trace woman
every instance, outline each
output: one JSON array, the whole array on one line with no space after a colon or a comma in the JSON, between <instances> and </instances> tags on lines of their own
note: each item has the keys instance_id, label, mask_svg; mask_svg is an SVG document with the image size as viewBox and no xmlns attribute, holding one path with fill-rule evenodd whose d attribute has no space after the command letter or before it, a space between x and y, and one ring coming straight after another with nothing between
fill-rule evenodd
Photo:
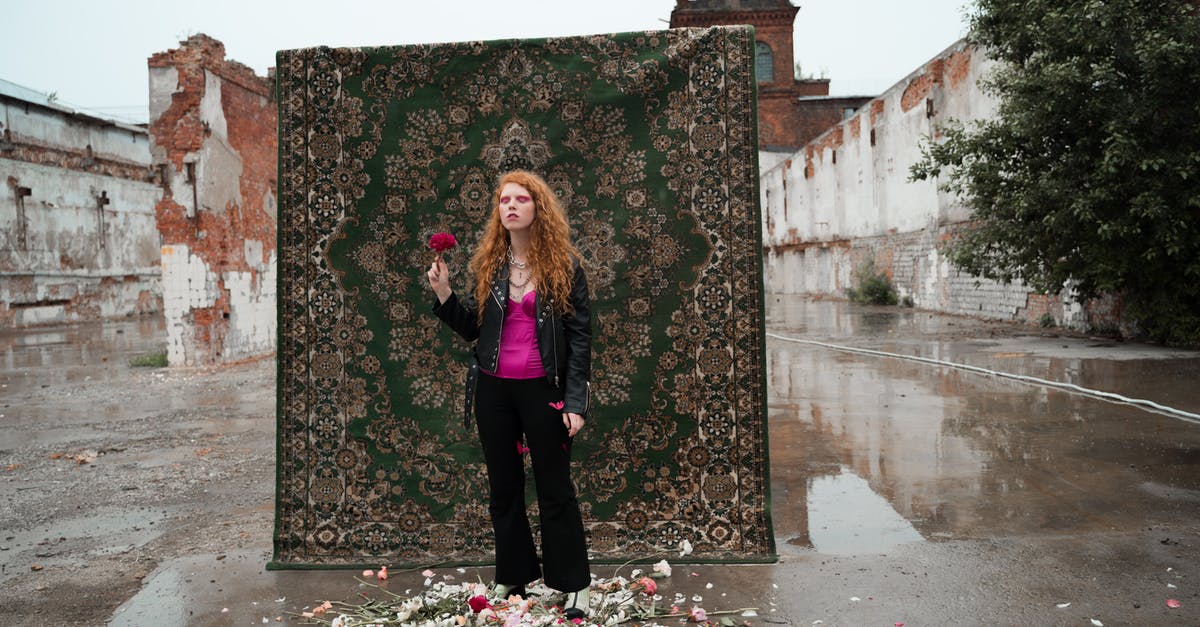
<instances>
[{"instance_id":1,"label":"woman","mask_svg":"<svg viewBox=\"0 0 1200 627\"><path fill-rule=\"evenodd\" d=\"M531 456L540 514L545 585L567 593L565 608L568 619L586 616L590 575L582 518L568 470L572 439L584 425L589 399L590 355L590 298L578 250L571 244L563 207L545 181L533 173L517 170L503 175L493 196L494 210L468 268L476 279L471 293L461 300L451 289L447 266L439 256L430 267L426 277L437 298L432 311L464 339L475 342L474 362L468 377L467 413L472 401L488 472L490 492L489 508L496 540L496 593L503 598L524 592L524 585L542 576L525 509L523 439Z\"/></svg>"}]
</instances>

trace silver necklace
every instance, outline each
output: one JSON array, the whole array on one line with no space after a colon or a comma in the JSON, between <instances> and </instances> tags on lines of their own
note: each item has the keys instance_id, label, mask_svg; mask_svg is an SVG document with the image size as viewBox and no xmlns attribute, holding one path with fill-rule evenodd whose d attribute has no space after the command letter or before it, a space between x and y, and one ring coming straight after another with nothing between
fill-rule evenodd
<instances>
[{"instance_id":1,"label":"silver necklace","mask_svg":"<svg viewBox=\"0 0 1200 627\"><path fill-rule=\"evenodd\" d=\"M526 276L524 281L520 283L514 282L510 274L509 281L510 285L515 288L519 289L523 289L527 285L528 285L532 277L532 273L528 273Z\"/></svg>"},{"instance_id":2,"label":"silver necklace","mask_svg":"<svg viewBox=\"0 0 1200 627\"><path fill-rule=\"evenodd\" d=\"M509 265L523 270L528 266L528 261L524 262L517 262L514 257L510 248L510 250L507 253L507 257Z\"/></svg>"}]
</instances>

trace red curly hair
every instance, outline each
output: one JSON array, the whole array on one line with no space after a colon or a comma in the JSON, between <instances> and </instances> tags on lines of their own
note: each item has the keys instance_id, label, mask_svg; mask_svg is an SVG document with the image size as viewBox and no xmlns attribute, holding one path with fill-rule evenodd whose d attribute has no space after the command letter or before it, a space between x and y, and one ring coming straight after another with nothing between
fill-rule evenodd
<instances>
[{"instance_id":1,"label":"red curly hair","mask_svg":"<svg viewBox=\"0 0 1200 627\"><path fill-rule=\"evenodd\" d=\"M571 313L570 295L574 274L573 261L582 259L579 250L570 242L570 228L560 201L544 179L530 171L516 170L501 175L493 193L493 210L485 231L469 265L469 269L476 279L474 294L478 304L479 321L483 318L483 305L489 297L492 279L501 264L506 263L509 249L509 233L502 225L499 203L501 189L508 183L515 183L527 189L535 204L535 217L531 225L528 257L539 294L552 297L554 312L561 316Z\"/></svg>"}]
</instances>

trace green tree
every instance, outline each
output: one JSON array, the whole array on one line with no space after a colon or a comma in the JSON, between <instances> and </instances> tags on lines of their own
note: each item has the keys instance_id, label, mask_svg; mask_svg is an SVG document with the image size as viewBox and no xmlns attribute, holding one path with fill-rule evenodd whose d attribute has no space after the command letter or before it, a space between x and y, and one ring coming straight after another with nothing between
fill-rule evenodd
<instances>
[{"instance_id":1,"label":"green tree","mask_svg":"<svg viewBox=\"0 0 1200 627\"><path fill-rule=\"evenodd\" d=\"M911 170L912 179L940 178L943 188L957 193L973 212L973 220L951 241L947 252L955 265L971 274L1007 282L1018 278L1042 292L1057 293L1069 284L1082 299L1108 293L1121 294L1130 318L1152 338L1172 344L1200 345L1200 21L1194 1L1184 0L978 0L971 18L969 39L999 63L983 86L1001 103L994 119L945 125L942 140L923 145L923 157Z\"/></svg>"}]
</instances>

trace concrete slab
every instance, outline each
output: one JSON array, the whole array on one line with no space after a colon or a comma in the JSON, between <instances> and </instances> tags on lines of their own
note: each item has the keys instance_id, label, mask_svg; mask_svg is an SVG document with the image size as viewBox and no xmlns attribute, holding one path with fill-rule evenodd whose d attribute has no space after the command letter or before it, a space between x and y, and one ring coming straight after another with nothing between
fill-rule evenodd
<instances>
[{"instance_id":1,"label":"concrete slab","mask_svg":"<svg viewBox=\"0 0 1200 627\"><path fill-rule=\"evenodd\" d=\"M767 345L773 516L780 559L777 564L745 566L677 565L658 593L716 610L758 608L750 625L1092 625L1196 625L1200 617L1200 424L1048 388L904 360L846 353L772 338ZM362 585L347 571L264 571L270 553L274 470L274 363L269 359L215 369L147 370L127 367L128 356L161 343L161 328L100 325L89 333L41 329L39 337L0 337L7 365L0 374L0 501L0 604L6 624L231 625L298 623L300 612L325 600L349 602L382 592ZM769 302L769 328L779 335L975 364L1140 396L1193 412L1200 411L1200 354L916 311L786 297ZM393 572L386 589L401 596L425 586L420 572ZM434 579L491 580L488 568L438 568ZM609 576L615 567L595 567L597 576ZM85 464L73 460L89 451L96 454Z\"/></svg>"}]
</instances>

